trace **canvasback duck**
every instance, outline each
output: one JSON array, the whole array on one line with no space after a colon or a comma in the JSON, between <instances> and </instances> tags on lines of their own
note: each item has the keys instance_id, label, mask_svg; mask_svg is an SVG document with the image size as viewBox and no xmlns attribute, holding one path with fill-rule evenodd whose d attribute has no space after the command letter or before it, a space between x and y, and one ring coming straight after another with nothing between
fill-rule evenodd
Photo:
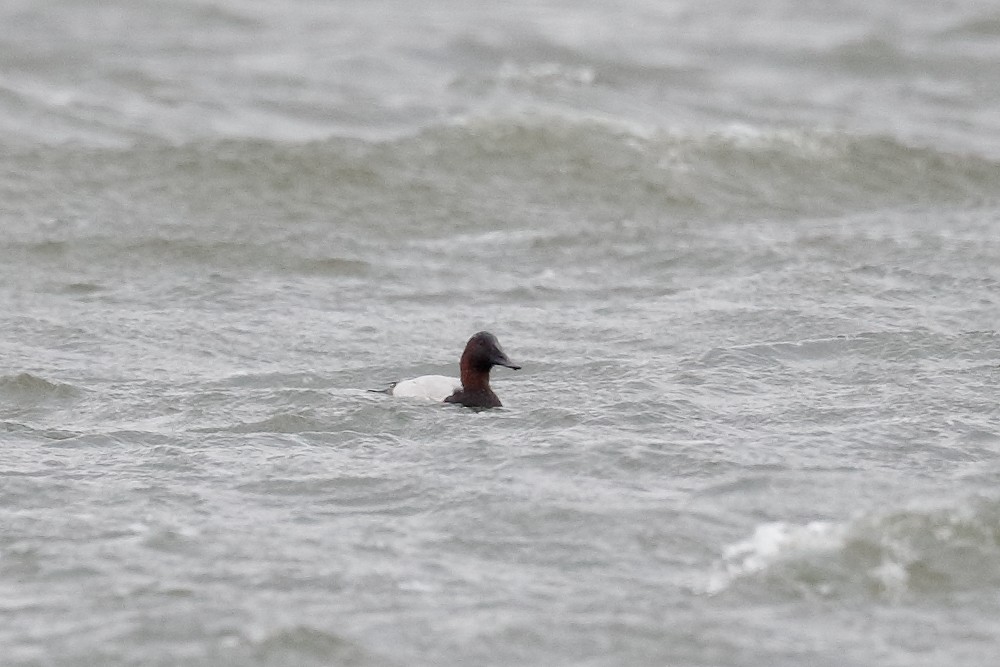
<instances>
[{"instance_id":1,"label":"canvasback duck","mask_svg":"<svg viewBox=\"0 0 1000 667\"><path fill-rule=\"evenodd\" d=\"M471 407L486 408L501 407L502 403L490 387L489 381L491 368L498 365L518 370L522 367L514 364L502 349L494 335L484 330L472 336L467 343L460 360L460 378L437 375L428 375L394 383L384 392L394 396L423 398Z\"/></svg>"}]
</instances>

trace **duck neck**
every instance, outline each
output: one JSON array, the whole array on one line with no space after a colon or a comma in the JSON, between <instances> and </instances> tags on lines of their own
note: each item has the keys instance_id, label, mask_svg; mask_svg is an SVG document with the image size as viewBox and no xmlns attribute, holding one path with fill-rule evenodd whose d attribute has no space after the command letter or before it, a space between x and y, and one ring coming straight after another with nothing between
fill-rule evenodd
<instances>
[{"instance_id":1,"label":"duck neck","mask_svg":"<svg viewBox=\"0 0 1000 667\"><path fill-rule=\"evenodd\" d=\"M482 370L474 368L471 364L461 364L461 380L464 391L490 391L489 378L489 370Z\"/></svg>"}]
</instances>

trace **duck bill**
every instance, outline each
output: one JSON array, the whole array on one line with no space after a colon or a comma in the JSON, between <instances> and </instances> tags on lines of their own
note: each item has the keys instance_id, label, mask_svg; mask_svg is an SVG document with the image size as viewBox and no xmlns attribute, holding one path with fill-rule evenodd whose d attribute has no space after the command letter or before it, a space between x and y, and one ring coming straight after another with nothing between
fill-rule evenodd
<instances>
[{"instance_id":1,"label":"duck bill","mask_svg":"<svg viewBox=\"0 0 1000 667\"><path fill-rule=\"evenodd\" d=\"M513 363L502 350L497 350L491 358L492 364L506 367L515 370L520 370L521 366Z\"/></svg>"}]
</instances>

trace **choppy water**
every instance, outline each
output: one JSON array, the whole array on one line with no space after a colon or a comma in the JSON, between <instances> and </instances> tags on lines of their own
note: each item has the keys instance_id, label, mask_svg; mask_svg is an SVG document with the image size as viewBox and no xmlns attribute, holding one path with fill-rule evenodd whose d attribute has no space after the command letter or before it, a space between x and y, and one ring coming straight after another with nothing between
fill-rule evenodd
<instances>
[{"instance_id":1,"label":"choppy water","mask_svg":"<svg viewBox=\"0 0 1000 667\"><path fill-rule=\"evenodd\" d=\"M994 2L676 2L418 3L414 2L5 2L0 20L0 665L994 665L1000 636L1000 434L997 404L1000 351L1000 18ZM524 370L493 373L504 410L481 412L393 399L364 391L417 373L452 373L466 338L490 329Z\"/></svg>"}]
</instances>

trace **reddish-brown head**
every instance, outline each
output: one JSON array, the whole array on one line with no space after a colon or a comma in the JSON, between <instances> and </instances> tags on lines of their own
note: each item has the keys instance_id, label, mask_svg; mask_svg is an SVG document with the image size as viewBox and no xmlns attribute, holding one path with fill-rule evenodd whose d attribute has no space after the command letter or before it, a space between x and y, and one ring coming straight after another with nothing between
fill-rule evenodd
<instances>
[{"instance_id":1,"label":"reddish-brown head","mask_svg":"<svg viewBox=\"0 0 1000 667\"><path fill-rule=\"evenodd\" d=\"M461 376L463 387L468 390L484 389L489 387L489 373L493 366L500 365L516 370L520 370L521 366L514 364L502 349L494 335L488 332L483 331L475 334L468 341L460 361Z\"/></svg>"}]
</instances>

